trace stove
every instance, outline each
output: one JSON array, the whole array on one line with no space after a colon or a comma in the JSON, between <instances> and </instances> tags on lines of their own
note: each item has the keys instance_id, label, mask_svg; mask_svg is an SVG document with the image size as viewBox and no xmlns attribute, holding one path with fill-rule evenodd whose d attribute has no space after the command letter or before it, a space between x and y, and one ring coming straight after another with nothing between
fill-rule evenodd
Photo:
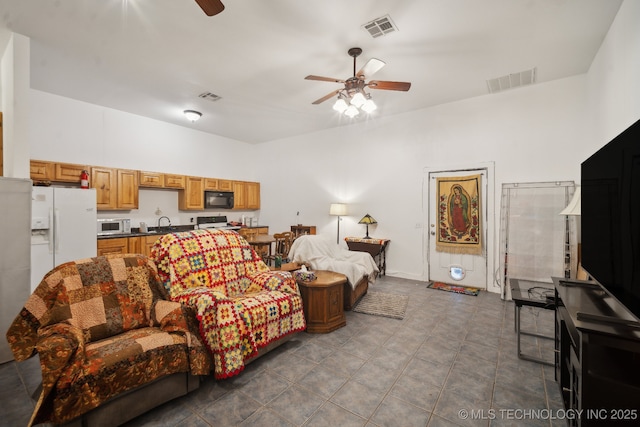
<instances>
[{"instance_id":1,"label":"stove","mask_svg":"<svg viewBox=\"0 0 640 427\"><path fill-rule=\"evenodd\" d=\"M197 228L202 229L208 229L231 230L238 230L242 227L238 226L232 226L228 224L227 216L208 216L204 217L197 217Z\"/></svg>"}]
</instances>

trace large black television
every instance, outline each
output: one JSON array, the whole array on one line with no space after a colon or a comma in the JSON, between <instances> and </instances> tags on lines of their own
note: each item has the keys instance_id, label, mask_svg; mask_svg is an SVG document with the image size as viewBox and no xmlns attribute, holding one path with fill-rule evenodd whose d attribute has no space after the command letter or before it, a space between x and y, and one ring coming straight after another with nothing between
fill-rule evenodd
<instances>
[{"instance_id":1,"label":"large black television","mask_svg":"<svg viewBox=\"0 0 640 427\"><path fill-rule=\"evenodd\" d=\"M582 163L581 168L581 192L582 264L585 270L636 317L640 320L640 119Z\"/></svg>"}]
</instances>

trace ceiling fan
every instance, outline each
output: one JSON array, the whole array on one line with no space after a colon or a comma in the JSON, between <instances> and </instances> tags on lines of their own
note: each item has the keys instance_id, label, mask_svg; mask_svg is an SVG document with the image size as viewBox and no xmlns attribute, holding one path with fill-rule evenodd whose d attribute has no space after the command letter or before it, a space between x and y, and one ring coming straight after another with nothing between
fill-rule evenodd
<instances>
[{"instance_id":1,"label":"ceiling fan","mask_svg":"<svg viewBox=\"0 0 640 427\"><path fill-rule=\"evenodd\" d=\"M200 6L207 16L212 16L216 15L220 13L224 10L224 6L220 0L196 0L199 6Z\"/></svg>"},{"instance_id":2,"label":"ceiling fan","mask_svg":"<svg viewBox=\"0 0 640 427\"><path fill-rule=\"evenodd\" d=\"M375 58L372 58L356 73L356 59L362 52L361 48L355 47L348 50L349 56L353 57L353 76L345 80L311 75L306 76L304 79L340 83L344 84L343 88L338 89L315 101L311 104L319 104L337 95L338 98L333 108L338 111L352 117L358 114L358 107L367 112L373 111L376 107L371 99L371 95L365 92L364 88L383 90L408 91L411 87L411 83L407 82L383 81L379 80L371 80L367 83L365 79L370 77L384 66L385 62Z\"/></svg>"}]
</instances>

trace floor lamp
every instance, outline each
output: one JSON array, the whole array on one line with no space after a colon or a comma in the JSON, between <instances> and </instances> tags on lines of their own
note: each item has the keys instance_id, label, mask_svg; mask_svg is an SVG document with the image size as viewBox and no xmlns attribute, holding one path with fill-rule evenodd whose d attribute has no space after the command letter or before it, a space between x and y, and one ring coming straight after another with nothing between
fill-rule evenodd
<instances>
[{"instance_id":1,"label":"floor lamp","mask_svg":"<svg viewBox=\"0 0 640 427\"><path fill-rule=\"evenodd\" d=\"M331 215L338 216L337 221L337 244L339 244L339 225L341 218L339 217L344 216L347 214L347 207L345 204L337 203L332 203L330 206L330 210L329 214Z\"/></svg>"}]
</instances>

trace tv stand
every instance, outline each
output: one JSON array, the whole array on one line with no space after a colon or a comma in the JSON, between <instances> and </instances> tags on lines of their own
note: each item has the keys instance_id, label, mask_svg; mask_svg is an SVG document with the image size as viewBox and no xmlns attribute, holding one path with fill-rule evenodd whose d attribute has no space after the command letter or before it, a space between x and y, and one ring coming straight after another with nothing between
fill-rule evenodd
<instances>
[{"instance_id":1,"label":"tv stand","mask_svg":"<svg viewBox=\"0 0 640 427\"><path fill-rule=\"evenodd\" d=\"M600 285L595 282L591 281L571 280L563 279L559 279L559 284L563 286L583 287L587 287L600 289Z\"/></svg>"},{"instance_id":2,"label":"tv stand","mask_svg":"<svg viewBox=\"0 0 640 427\"><path fill-rule=\"evenodd\" d=\"M570 426L583 426L638 425L640 418L640 338L640 324L630 313L595 282L595 286L565 286L565 279L553 278L556 298L555 351L555 374L566 409L575 410L579 417L567 420Z\"/></svg>"}]
</instances>

